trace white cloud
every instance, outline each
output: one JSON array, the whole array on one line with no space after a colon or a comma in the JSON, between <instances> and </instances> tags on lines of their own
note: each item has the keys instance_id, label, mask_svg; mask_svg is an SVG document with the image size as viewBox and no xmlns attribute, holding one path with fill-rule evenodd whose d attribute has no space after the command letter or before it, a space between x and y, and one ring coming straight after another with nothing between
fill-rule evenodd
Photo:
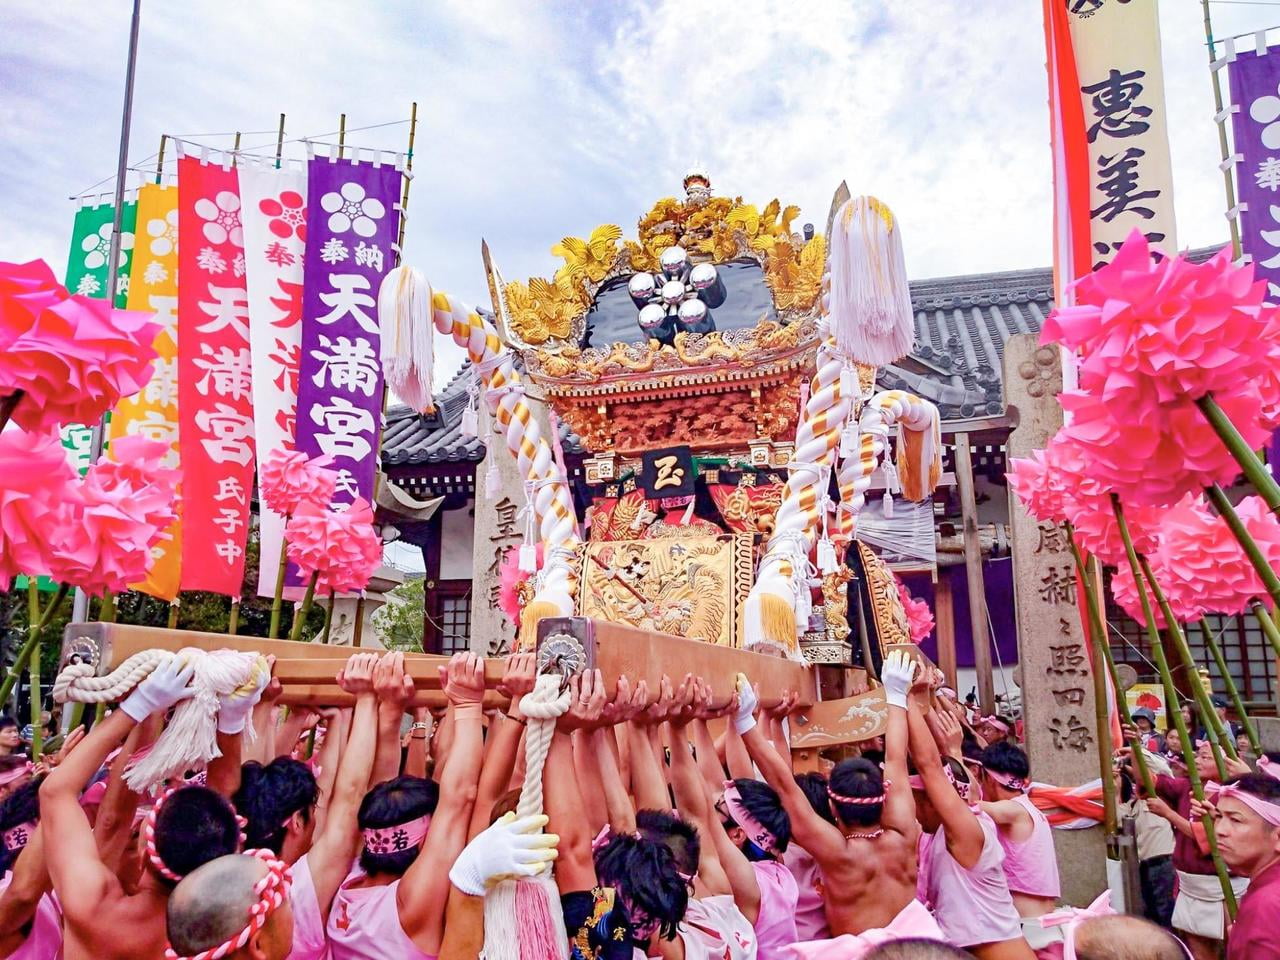
<instances>
[{"instance_id":1,"label":"white cloud","mask_svg":"<svg viewBox=\"0 0 1280 960\"><path fill-rule=\"evenodd\" d=\"M500 0L355 4L332 0L145 5L131 156L139 162L155 151L161 132L270 130L283 110L290 137L334 131L344 110L351 128L408 117L409 102L418 100L420 119L406 253L438 286L472 302L488 302L477 248L485 236L508 279L552 271L551 243L613 221L627 231L656 198L678 192L680 177L696 157L705 163L718 190L761 203L775 196L802 207L802 219L824 224L832 190L843 177L855 193L874 193L893 206L904 226L909 270L917 277L1045 265L1050 260L1050 182L1043 39L1039 3L822 3L783 5L758 0L693 6L675 1L542 5ZM123 0L8 5L0 35L0 167L8 176L0 197L0 259L45 258L58 269L64 264L73 210L65 197L110 174L114 164L129 5ZM1199 246L1226 238L1209 79L1197 3L1165 3L1160 6L1180 242ZM1216 7L1220 35L1266 26L1267 8ZM404 125L351 134L354 144L403 149ZM270 133L246 139L253 146L273 141ZM442 348L446 368L461 354ZM229 147L230 135L205 139Z\"/></svg>"}]
</instances>

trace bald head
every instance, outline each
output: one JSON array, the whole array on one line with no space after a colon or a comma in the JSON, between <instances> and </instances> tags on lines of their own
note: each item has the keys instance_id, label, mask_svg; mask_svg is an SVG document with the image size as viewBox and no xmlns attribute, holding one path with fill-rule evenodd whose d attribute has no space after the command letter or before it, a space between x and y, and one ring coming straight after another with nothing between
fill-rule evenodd
<instances>
[{"instance_id":1,"label":"bald head","mask_svg":"<svg viewBox=\"0 0 1280 960\"><path fill-rule=\"evenodd\" d=\"M168 900L166 920L169 943L179 956L191 956L236 938L249 924L253 905L257 902L255 887L268 872L267 864L253 856L237 854L217 858L191 872L178 883ZM292 921L287 901L272 913L260 935L252 940L246 950L232 953L231 957L253 957L265 960L282 960L288 954L292 936ZM284 947L278 951L271 945L281 940Z\"/></svg>"},{"instance_id":2,"label":"bald head","mask_svg":"<svg viewBox=\"0 0 1280 960\"><path fill-rule=\"evenodd\" d=\"M1075 937L1076 954L1079 960L1186 960L1187 954L1181 943L1169 932L1145 919L1124 915L1087 919L1076 928Z\"/></svg>"},{"instance_id":3,"label":"bald head","mask_svg":"<svg viewBox=\"0 0 1280 960\"><path fill-rule=\"evenodd\" d=\"M866 960L973 960L973 955L965 951L938 941L912 938L882 944L866 955Z\"/></svg>"}]
</instances>

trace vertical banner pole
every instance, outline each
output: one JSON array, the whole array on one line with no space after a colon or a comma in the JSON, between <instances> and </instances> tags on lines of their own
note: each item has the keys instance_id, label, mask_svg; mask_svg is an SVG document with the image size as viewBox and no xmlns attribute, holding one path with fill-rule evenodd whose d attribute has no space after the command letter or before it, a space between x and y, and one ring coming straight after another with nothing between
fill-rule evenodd
<instances>
[{"instance_id":1,"label":"vertical banner pole","mask_svg":"<svg viewBox=\"0 0 1280 960\"><path fill-rule=\"evenodd\" d=\"M275 169L281 168L281 163L285 126L286 114L280 113L275 158Z\"/></svg>"},{"instance_id":2,"label":"vertical banner pole","mask_svg":"<svg viewBox=\"0 0 1280 960\"><path fill-rule=\"evenodd\" d=\"M341 159L344 157L345 131L346 123L346 113L340 114L340 123L338 137L338 158Z\"/></svg>"},{"instance_id":3,"label":"vertical banner pole","mask_svg":"<svg viewBox=\"0 0 1280 960\"><path fill-rule=\"evenodd\" d=\"M240 149L242 135L240 131L236 131L234 137L232 156L232 167L238 166L238 153Z\"/></svg>"},{"instance_id":4,"label":"vertical banner pole","mask_svg":"<svg viewBox=\"0 0 1280 960\"><path fill-rule=\"evenodd\" d=\"M1222 117L1224 106L1219 71L1214 66L1216 58L1216 43L1213 36L1209 0L1202 0L1204 34L1206 38L1215 106L1215 123L1217 127L1228 214L1228 221L1232 243L1233 257L1238 261L1242 254L1242 246L1238 218L1230 214L1237 206L1234 182L1231 165L1227 162L1230 156L1226 127L1229 117Z\"/></svg>"},{"instance_id":5,"label":"vertical banner pole","mask_svg":"<svg viewBox=\"0 0 1280 960\"><path fill-rule=\"evenodd\" d=\"M127 171L134 85L140 24L141 0L133 0L120 135L115 184L115 206L109 255L107 293L109 303L114 301L119 262L124 195ZM93 428L90 446L90 462L96 461L102 453L105 415ZM73 604L73 620L82 621L88 617L88 596L77 588Z\"/></svg>"},{"instance_id":6,"label":"vertical banner pole","mask_svg":"<svg viewBox=\"0 0 1280 960\"><path fill-rule=\"evenodd\" d=\"M417 110L418 106L415 100L411 106L410 128L406 158L406 174L402 190L400 218L397 245L396 261L398 265L403 258L402 250L405 236L407 207L412 179L410 175L412 172L417 119Z\"/></svg>"},{"instance_id":7,"label":"vertical banner pole","mask_svg":"<svg viewBox=\"0 0 1280 960\"><path fill-rule=\"evenodd\" d=\"M163 171L167 140L167 135L163 134L161 136L159 150L157 156L157 160L155 182L158 186L162 183Z\"/></svg>"}]
</instances>

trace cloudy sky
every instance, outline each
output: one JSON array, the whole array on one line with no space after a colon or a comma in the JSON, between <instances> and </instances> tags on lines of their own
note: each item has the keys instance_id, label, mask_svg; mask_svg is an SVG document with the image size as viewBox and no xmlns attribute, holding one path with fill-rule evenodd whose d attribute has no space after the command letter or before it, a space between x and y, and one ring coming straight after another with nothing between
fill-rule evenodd
<instances>
[{"instance_id":1,"label":"cloudy sky","mask_svg":"<svg viewBox=\"0 0 1280 960\"><path fill-rule=\"evenodd\" d=\"M1050 258L1050 182L1043 38L1038 0L822 0L801 4L759 0L542 3L493 0L351 2L347 0L144 0L130 161L151 168L162 132L229 147L230 131L245 130L244 146L270 149L279 113L287 114L287 138L333 139L343 111L351 129L405 120L416 99L420 117L406 254L440 289L487 304L478 246L485 236L508 279L552 272L551 243L610 221L633 233L635 221L658 197L678 192L685 169L701 160L718 191L763 204L775 196L802 207L802 219L823 224L833 188L845 177L854 193L873 193L893 205L903 224L909 272L924 277L1046 265ZM74 206L67 197L109 187L115 162L130 5L124 0L68 0L40 3L9 1L0 11L0 260L46 259L60 271L65 264ZM1160 0L1179 239L1187 247L1222 242L1227 234L1210 84L1198 0ZM1280 24L1280 4L1236 1L1212 5L1219 36ZM408 123L351 133L349 144L403 149Z\"/></svg>"}]
</instances>

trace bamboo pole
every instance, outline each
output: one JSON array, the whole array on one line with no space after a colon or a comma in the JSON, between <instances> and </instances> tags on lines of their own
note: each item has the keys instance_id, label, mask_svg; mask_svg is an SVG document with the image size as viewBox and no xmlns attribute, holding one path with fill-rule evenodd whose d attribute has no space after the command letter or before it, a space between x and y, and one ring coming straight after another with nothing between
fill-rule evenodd
<instances>
[{"instance_id":1,"label":"bamboo pole","mask_svg":"<svg viewBox=\"0 0 1280 960\"><path fill-rule=\"evenodd\" d=\"M241 604L240 598L232 598L230 610L227 634L233 636L237 634L238 630L239 617Z\"/></svg>"},{"instance_id":2,"label":"bamboo pole","mask_svg":"<svg viewBox=\"0 0 1280 960\"><path fill-rule=\"evenodd\" d=\"M396 259L398 263L401 259L406 227L407 207L412 177L405 175L402 191L400 217L398 231ZM417 120L417 103L415 100L411 106L410 128L406 158L406 167L407 175L412 173Z\"/></svg>"},{"instance_id":3,"label":"bamboo pole","mask_svg":"<svg viewBox=\"0 0 1280 960\"><path fill-rule=\"evenodd\" d=\"M39 762L42 748L42 726L40 689L41 673L40 665L41 655L40 635L41 631L41 615L37 582L36 578L28 577L28 614L29 624L35 625L32 631L34 642L29 661L29 703L32 728L31 757L33 762Z\"/></svg>"},{"instance_id":4,"label":"bamboo pole","mask_svg":"<svg viewBox=\"0 0 1280 960\"><path fill-rule=\"evenodd\" d=\"M1272 616L1265 608L1261 601L1254 599L1251 603L1251 609L1263 632L1278 657L1280 657L1280 632Z\"/></svg>"},{"instance_id":5,"label":"bamboo pole","mask_svg":"<svg viewBox=\"0 0 1280 960\"><path fill-rule=\"evenodd\" d=\"M18 653L13 665L0 686L0 704L7 702L21 674L26 668L40 634L57 613L69 591L68 585L60 584L56 593L47 605L34 626L28 623L28 636Z\"/></svg>"},{"instance_id":6,"label":"bamboo pole","mask_svg":"<svg viewBox=\"0 0 1280 960\"><path fill-rule=\"evenodd\" d=\"M1148 592L1143 586L1143 577L1139 561L1119 497L1113 493L1111 497L1113 509L1139 597L1153 657L1162 680L1168 690L1173 688L1172 678L1161 640L1157 630ZM1236 900L1226 867L1218 850L1215 826L1212 818L1206 814L1201 820L1208 842L1212 859L1222 888L1229 917L1234 920L1237 910ZM1192 796L1201 803L1205 803L1205 794L1196 764L1195 750L1180 710L1170 710L1186 762Z\"/></svg>"},{"instance_id":7,"label":"bamboo pole","mask_svg":"<svg viewBox=\"0 0 1280 960\"><path fill-rule=\"evenodd\" d=\"M338 138L338 158L341 159L344 157L346 125L346 113L340 114L340 120Z\"/></svg>"},{"instance_id":8,"label":"bamboo pole","mask_svg":"<svg viewBox=\"0 0 1280 960\"><path fill-rule=\"evenodd\" d=\"M1231 674L1221 650L1206 620L1202 617L1198 622L1205 644L1213 659L1225 686L1255 755L1261 756L1263 751L1255 728L1245 708L1243 700Z\"/></svg>"},{"instance_id":9,"label":"bamboo pole","mask_svg":"<svg viewBox=\"0 0 1280 960\"><path fill-rule=\"evenodd\" d=\"M1254 451L1244 439L1230 419L1217 403L1210 393L1195 401L1201 412L1240 466L1247 479L1273 512L1280 512L1280 486Z\"/></svg>"},{"instance_id":10,"label":"bamboo pole","mask_svg":"<svg viewBox=\"0 0 1280 960\"><path fill-rule=\"evenodd\" d=\"M278 639L282 612L283 592L285 584L288 561L287 554L287 541L282 537L273 601L272 606L268 638Z\"/></svg>"},{"instance_id":11,"label":"bamboo pole","mask_svg":"<svg viewBox=\"0 0 1280 960\"><path fill-rule=\"evenodd\" d=\"M232 167L235 168L238 164L238 157L237 155L240 148L242 135L240 131L236 131L234 137L232 156Z\"/></svg>"},{"instance_id":12,"label":"bamboo pole","mask_svg":"<svg viewBox=\"0 0 1280 960\"><path fill-rule=\"evenodd\" d=\"M1228 217L1234 259L1239 260L1242 253L1238 216L1232 216L1230 212L1236 209L1235 188L1232 173L1232 166L1229 162L1231 156L1226 129L1227 118L1217 119L1222 116L1224 105L1221 85L1217 70L1213 66L1216 59L1216 45L1212 29L1209 0L1201 0L1202 4L1204 31L1211 68L1210 72L1215 104L1215 125L1217 126L1225 194L1226 194Z\"/></svg>"},{"instance_id":13,"label":"bamboo pole","mask_svg":"<svg viewBox=\"0 0 1280 960\"><path fill-rule=\"evenodd\" d=\"M295 606L295 617L289 639L296 641L300 639L303 626L310 612L313 602L316 585L318 581L318 571L311 574L300 609Z\"/></svg>"},{"instance_id":14,"label":"bamboo pole","mask_svg":"<svg viewBox=\"0 0 1280 960\"><path fill-rule=\"evenodd\" d=\"M1274 604L1280 605L1280 578L1267 560L1261 549L1240 518L1234 506L1220 486L1216 484L1206 488L1210 501L1226 524L1250 561Z\"/></svg>"},{"instance_id":15,"label":"bamboo pole","mask_svg":"<svg viewBox=\"0 0 1280 960\"><path fill-rule=\"evenodd\" d=\"M180 607L179 601L175 598L169 605L169 610L167 624L168 629L177 629Z\"/></svg>"},{"instance_id":16,"label":"bamboo pole","mask_svg":"<svg viewBox=\"0 0 1280 960\"><path fill-rule=\"evenodd\" d=\"M163 168L165 156L167 140L167 135L162 134L160 140L160 144L157 156L157 160L155 182L158 185L162 183L163 177Z\"/></svg>"},{"instance_id":17,"label":"bamboo pole","mask_svg":"<svg viewBox=\"0 0 1280 960\"><path fill-rule=\"evenodd\" d=\"M275 169L281 168L286 114L281 112L279 119L275 157Z\"/></svg>"},{"instance_id":18,"label":"bamboo pole","mask_svg":"<svg viewBox=\"0 0 1280 960\"><path fill-rule=\"evenodd\" d=\"M331 588L325 617L322 640L322 644L329 644L330 640L335 598L335 591Z\"/></svg>"}]
</instances>

